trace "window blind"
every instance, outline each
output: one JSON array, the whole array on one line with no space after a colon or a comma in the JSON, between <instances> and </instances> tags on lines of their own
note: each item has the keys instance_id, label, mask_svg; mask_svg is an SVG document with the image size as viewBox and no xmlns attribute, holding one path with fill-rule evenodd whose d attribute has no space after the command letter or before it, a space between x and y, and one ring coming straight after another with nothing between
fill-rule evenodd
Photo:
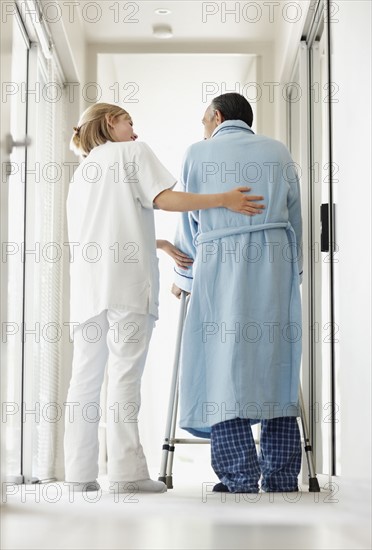
<instances>
[{"instance_id":1,"label":"window blind","mask_svg":"<svg viewBox=\"0 0 372 550\"><path fill-rule=\"evenodd\" d=\"M33 292L33 319L35 323L37 336L33 348L33 388L35 407L38 413L32 436L32 465L33 475L41 480L55 478L63 437L63 409L61 401L62 339L63 323L62 315L63 307L63 268L64 214L64 191L67 176L63 161L64 157L65 113L66 105L64 88L59 79L53 59L44 59L39 52L37 68L40 87L45 92L40 94L37 110L36 147L36 167L39 179L34 188L34 242L40 262L34 262L33 289L26 287Z\"/></svg>"}]
</instances>

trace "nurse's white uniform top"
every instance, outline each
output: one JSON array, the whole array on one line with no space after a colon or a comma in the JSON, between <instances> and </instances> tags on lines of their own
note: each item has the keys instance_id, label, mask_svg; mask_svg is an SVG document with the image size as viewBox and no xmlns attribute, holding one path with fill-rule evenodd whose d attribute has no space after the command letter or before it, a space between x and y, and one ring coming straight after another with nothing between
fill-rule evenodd
<instances>
[{"instance_id":1,"label":"nurse's white uniform top","mask_svg":"<svg viewBox=\"0 0 372 550\"><path fill-rule=\"evenodd\" d=\"M70 250L70 267L71 285L70 318L72 323L82 323L106 309L117 309L158 316L159 277L153 208L153 200L161 192L175 185L176 180L160 162L148 145L142 142L108 142L94 148L76 170L70 184L67 202L68 233Z\"/></svg>"}]
</instances>

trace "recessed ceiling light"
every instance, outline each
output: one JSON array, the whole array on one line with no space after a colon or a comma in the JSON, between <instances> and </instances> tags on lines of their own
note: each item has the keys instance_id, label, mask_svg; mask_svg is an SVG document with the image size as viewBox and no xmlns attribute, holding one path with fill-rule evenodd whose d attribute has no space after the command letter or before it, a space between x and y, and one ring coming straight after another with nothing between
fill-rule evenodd
<instances>
[{"instance_id":1,"label":"recessed ceiling light","mask_svg":"<svg viewBox=\"0 0 372 550\"><path fill-rule=\"evenodd\" d=\"M161 9L156 9L155 12L157 15L167 15L171 13L171 10L163 8L159 8Z\"/></svg>"},{"instance_id":2,"label":"recessed ceiling light","mask_svg":"<svg viewBox=\"0 0 372 550\"><path fill-rule=\"evenodd\" d=\"M153 28L153 32L154 36L160 39L167 39L172 37L173 33L172 28L168 25L154 25Z\"/></svg>"}]
</instances>

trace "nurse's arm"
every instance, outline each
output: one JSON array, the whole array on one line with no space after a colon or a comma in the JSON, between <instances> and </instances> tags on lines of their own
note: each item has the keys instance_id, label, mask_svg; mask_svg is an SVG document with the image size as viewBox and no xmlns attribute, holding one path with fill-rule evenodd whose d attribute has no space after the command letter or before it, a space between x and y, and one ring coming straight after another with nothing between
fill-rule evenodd
<instances>
[{"instance_id":1,"label":"nurse's arm","mask_svg":"<svg viewBox=\"0 0 372 550\"><path fill-rule=\"evenodd\" d=\"M263 196L248 196L245 193L251 190L247 187L239 187L231 191L223 193L209 194L198 194L173 191L169 189L165 190L155 197L154 202L157 207L165 211L183 212L223 207L238 213L249 215L259 214L265 206L254 202L263 200Z\"/></svg>"}]
</instances>

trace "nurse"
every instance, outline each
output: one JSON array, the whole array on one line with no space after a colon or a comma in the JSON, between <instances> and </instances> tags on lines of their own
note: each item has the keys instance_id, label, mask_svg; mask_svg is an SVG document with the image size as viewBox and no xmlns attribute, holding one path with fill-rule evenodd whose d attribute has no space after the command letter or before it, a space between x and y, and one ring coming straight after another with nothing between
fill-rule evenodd
<instances>
[{"instance_id":1,"label":"nurse","mask_svg":"<svg viewBox=\"0 0 372 550\"><path fill-rule=\"evenodd\" d=\"M158 301L159 279L153 208L180 212L210 208L227 208L250 216L262 210L257 201L263 197L246 195L247 186L229 192L200 195L171 191L177 181L160 162L147 144L138 142L130 115L121 107L100 102L88 108L83 114L71 140L71 148L84 159L77 168L70 184L67 205L68 234L70 247L70 277L71 285L70 316L74 345L72 373L67 399L68 407L65 424L65 478L77 490L98 490L98 424L101 416L100 395L106 363L108 367L107 426L108 477L113 491L120 492L165 492L166 484L151 480L138 432L138 415L140 407L140 385L151 334L158 315ZM159 241L158 246L164 249L181 265L187 265L188 259L166 241Z\"/></svg>"}]
</instances>

